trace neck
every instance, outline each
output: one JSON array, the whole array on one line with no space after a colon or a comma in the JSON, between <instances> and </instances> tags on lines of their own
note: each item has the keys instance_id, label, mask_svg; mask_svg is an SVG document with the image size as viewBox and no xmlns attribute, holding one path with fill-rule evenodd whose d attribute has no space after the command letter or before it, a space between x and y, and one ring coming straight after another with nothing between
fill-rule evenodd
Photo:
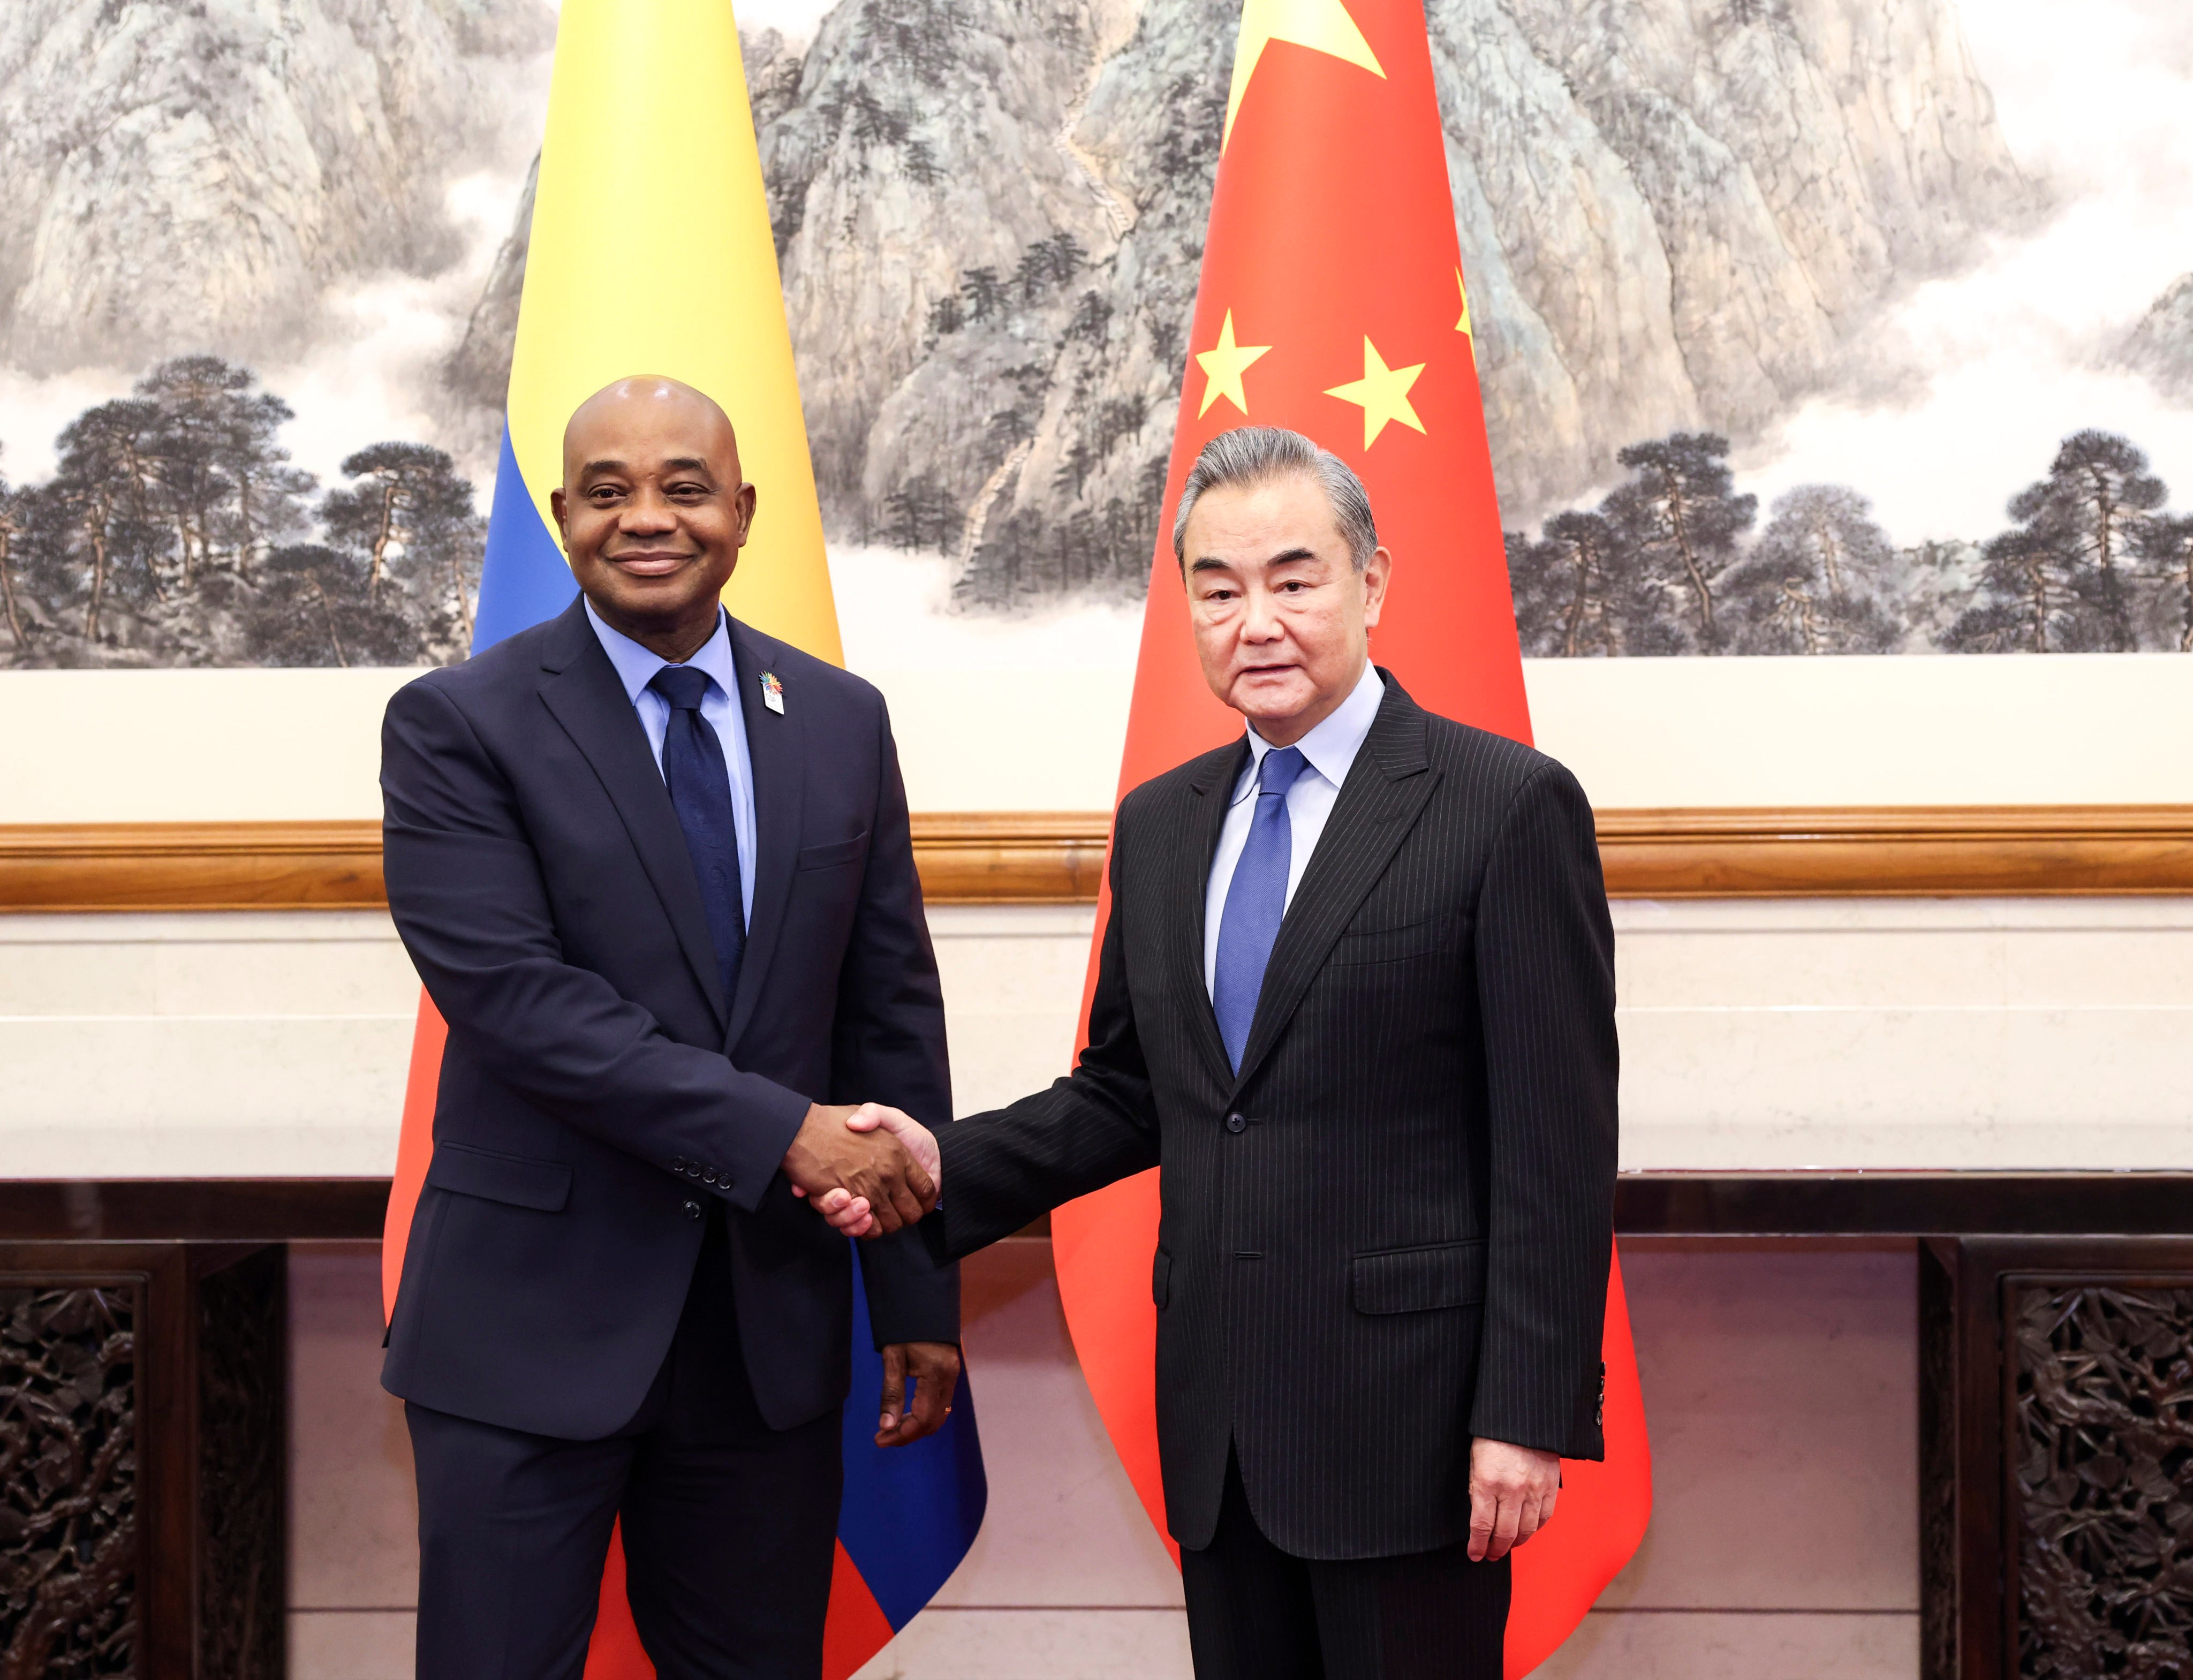
<instances>
[{"instance_id":1,"label":"neck","mask_svg":"<svg viewBox=\"0 0 2193 1680\"><path fill-rule=\"evenodd\" d=\"M713 597L690 613L667 622L659 619L636 620L618 611L611 603L589 596L589 602L604 623L671 664L683 664L698 652L714 634L721 610L719 602Z\"/></svg>"},{"instance_id":2,"label":"neck","mask_svg":"<svg viewBox=\"0 0 2193 1680\"><path fill-rule=\"evenodd\" d=\"M1352 694L1360 684L1368 663L1367 657L1359 661L1350 677L1334 690L1320 695L1301 711L1281 717L1248 719L1251 729L1270 746L1282 748L1296 745L1332 713Z\"/></svg>"}]
</instances>

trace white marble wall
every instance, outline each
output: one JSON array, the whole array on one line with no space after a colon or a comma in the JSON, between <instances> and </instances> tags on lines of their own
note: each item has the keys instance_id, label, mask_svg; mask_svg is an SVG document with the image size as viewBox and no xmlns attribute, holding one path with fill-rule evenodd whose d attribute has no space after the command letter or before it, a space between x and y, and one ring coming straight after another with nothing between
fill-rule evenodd
<instances>
[{"instance_id":1,"label":"white marble wall","mask_svg":"<svg viewBox=\"0 0 2193 1680\"><path fill-rule=\"evenodd\" d=\"M1944 1167L2150 1168L2193 1166L2193 1129L2184 1124L2183 1050L2193 1019L2193 901L2170 899L1627 901L1616 905L1623 1067L1623 1163L1631 1168ZM0 1174L14 1175L375 1174L389 1171L418 987L383 914L298 911L215 915L0 917ZM959 1108L969 1112L1035 1089L1066 1065L1083 982L1091 913L1086 907L940 907L931 915L950 1015Z\"/></svg>"},{"instance_id":2,"label":"white marble wall","mask_svg":"<svg viewBox=\"0 0 2193 1680\"><path fill-rule=\"evenodd\" d=\"M1633 1250L1624 1266L1655 1456L1655 1521L1640 1554L1543 1675L1572 1680L1916 1680L1915 1264L1908 1249L1825 1252L1690 1245ZM865 1670L861 1680L1189 1680L1178 1579L1111 1452L1074 1363L1043 1241L1021 1238L968 1262L965 1337L978 1400L992 1499L976 1546L932 1605ZM408 1453L398 1405L379 1389L378 1257L370 1249L298 1249L291 1271L295 1360L291 1618L293 1680L397 1680L409 1672L416 1578Z\"/></svg>"}]
</instances>

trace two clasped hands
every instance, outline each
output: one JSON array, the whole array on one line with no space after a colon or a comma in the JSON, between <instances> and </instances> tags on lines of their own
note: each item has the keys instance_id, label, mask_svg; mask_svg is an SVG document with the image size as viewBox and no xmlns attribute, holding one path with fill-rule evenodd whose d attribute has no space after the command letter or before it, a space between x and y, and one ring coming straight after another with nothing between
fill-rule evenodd
<instances>
[{"instance_id":1,"label":"two clasped hands","mask_svg":"<svg viewBox=\"0 0 2193 1680\"><path fill-rule=\"evenodd\" d=\"M795 1196L809 1198L830 1225L849 1237L873 1238L911 1227L935 1207L942 1188L940 1153L934 1134L904 1112L884 1104L812 1107L784 1163ZM1471 1443L1469 1487L1472 1517L1468 1551L1472 1560L1498 1559L1533 1535L1554 1515L1560 1482L1558 1454L1481 1438ZM918 1439L942 1423L959 1369L957 1349L949 1349L948 1376L940 1361L934 1370L920 1369L940 1345L913 1344L908 1350L916 1380L913 1404L903 1403L905 1365L894 1369L896 1349L887 1350L879 1443Z\"/></svg>"}]
</instances>

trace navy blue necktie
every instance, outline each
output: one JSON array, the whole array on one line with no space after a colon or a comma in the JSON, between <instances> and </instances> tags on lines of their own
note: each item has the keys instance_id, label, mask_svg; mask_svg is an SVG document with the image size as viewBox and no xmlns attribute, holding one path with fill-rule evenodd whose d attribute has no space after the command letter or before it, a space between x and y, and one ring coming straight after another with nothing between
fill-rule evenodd
<instances>
[{"instance_id":1,"label":"navy blue necktie","mask_svg":"<svg viewBox=\"0 0 2193 1680\"><path fill-rule=\"evenodd\" d=\"M1285 910L1285 895L1291 860L1291 830L1286 800L1287 791L1308 763L1298 747L1268 751L1260 765L1256 808L1224 900L1216 962L1212 1002L1232 1067L1239 1071L1255 1014L1268 963Z\"/></svg>"},{"instance_id":2,"label":"navy blue necktie","mask_svg":"<svg viewBox=\"0 0 2193 1680\"><path fill-rule=\"evenodd\" d=\"M699 709L711 679L706 672L689 666L665 666L648 684L669 704L670 714L663 746L662 770L694 865L720 971L726 1010L734 997L747 936L740 856L730 782L720 740Z\"/></svg>"}]
</instances>

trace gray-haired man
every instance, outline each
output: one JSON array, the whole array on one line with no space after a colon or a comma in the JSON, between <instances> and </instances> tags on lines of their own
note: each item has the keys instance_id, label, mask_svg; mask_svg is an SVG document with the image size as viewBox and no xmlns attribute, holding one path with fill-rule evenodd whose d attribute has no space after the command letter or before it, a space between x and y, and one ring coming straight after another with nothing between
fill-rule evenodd
<instances>
[{"instance_id":1,"label":"gray-haired man","mask_svg":"<svg viewBox=\"0 0 2193 1680\"><path fill-rule=\"evenodd\" d=\"M1159 1312L1157 1403L1169 1525L1182 1547L1190 1631L1199 1680L1491 1680L1501 1673L1510 1551L1553 1514L1561 1457L1600 1457L1600 1342L1617 1157L1612 937L1589 804L1566 769L1523 746L1423 711L1367 655L1390 573L1361 485L1343 463L1293 432L1246 428L1213 439L1188 476L1174 534L1202 666L1214 693L1247 718L1245 738L1134 789L1119 808L1111 861L1112 898L1086 1049L1073 1075L1011 1106L926 1134L896 1111L865 1111L854 1124L886 1124L941 1174L942 1204L924 1226L953 1256L999 1239L1056 1203L1162 1163L1163 1218L1152 1289ZM840 1190L821 1203L841 1228L861 1229L865 1209Z\"/></svg>"}]
</instances>

